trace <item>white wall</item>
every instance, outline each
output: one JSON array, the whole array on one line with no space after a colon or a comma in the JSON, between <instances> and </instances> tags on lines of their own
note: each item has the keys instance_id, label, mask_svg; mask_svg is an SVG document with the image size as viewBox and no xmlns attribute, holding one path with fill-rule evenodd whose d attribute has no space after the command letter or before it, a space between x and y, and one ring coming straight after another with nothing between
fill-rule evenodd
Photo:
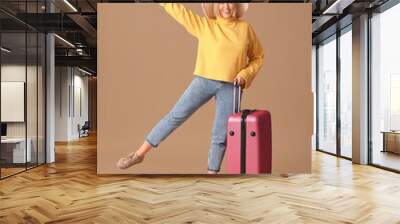
<instances>
[{"instance_id":1,"label":"white wall","mask_svg":"<svg viewBox=\"0 0 400 224\"><path fill-rule=\"evenodd\" d=\"M8 65L2 65L1 68L1 81L17 81L26 82L25 77L26 73L25 68L26 70L25 65L20 65L16 64L12 65ZM25 137L25 123L21 122L14 122L10 123L7 123L7 137ZM28 67L28 71L32 69L32 67ZM28 72L29 75L32 72Z\"/></svg>"},{"instance_id":2,"label":"white wall","mask_svg":"<svg viewBox=\"0 0 400 224\"><path fill-rule=\"evenodd\" d=\"M69 105L68 101L69 99L68 92L68 88L70 81L69 69L66 67L56 67L55 70L55 141L68 141L68 128L69 130L68 122L69 110L68 112Z\"/></svg>"},{"instance_id":3,"label":"white wall","mask_svg":"<svg viewBox=\"0 0 400 224\"><path fill-rule=\"evenodd\" d=\"M1 81L1 109L2 107L1 114L1 122L24 122L25 120L24 116L25 108L24 102L25 102L25 82L7 82Z\"/></svg>"},{"instance_id":4,"label":"white wall","mask_svg":"<svg viewBox=\"0 0 400 224\"><path fill-rule=\"evenodd\" d=\"M88 77L78 70L70 67L56 67L55 100L55 140L58 141L67 141L79 138L78 128L78 124L83 125L88 119ZM81 106L81 114L79 108L80 104Z\"/></svg>"},{"instance_id":5,"label":"white wall","mask_svg":"<svg viewBox=\"0 0 400 224\"><path fill-rule=\"evenodd\" d=\"M12 64L7 65L1 65L1 81L6 82L16 81L21 82L26 82L25 78L26 74L26 69L25 65ZM7 122L7 137L25 137L25 122ZM28 113L28 123L29 121L28 128L34 126L30 123L33 121L36 122L36 114ZM36 75L36 67L32 66L27 66L27 72L28 76L32 75ZM36 98L36 89L29 89L28 90L27 96ZM28 77L29 82L31 82L32 78ZM36 105L29 105L34 106L33 110L35 111ZM26 99L30 102L34 100L31 99ZM29 112L33 111L31 107L28 111ZM28 137L30 137L29 134L32 133L28 131ZM30 94L30 90L35 91ZM6 108L2 108L3 111ZM37 84L33 83L35 85Z\"/></svg>"},{"instance_id":6,"label":"white wall","mask_svg":"<svg viewBox=\"0 0 400 224\"><path fill-rule=\"evenodd\" d=\"M89 108L89 101L88 80L88 76L83 76L82 77L83 73L78 73L81 75L76 75L75 78L75 86L81 88L81 103L82 111L80 116L77 115L77 120L75 124L74 123L75 127L79 124L82 125L87 121L89 120L89 111L88 106ZM75 136L78 137L79 132L76 132Z\"/></svg>"},{"instance_id":7,"label":"white wall","mask_svg":"<svg viewBox=\"0 0 400 224\"><path fill-rule=\"evenodd\" d=\"M26 103L26 108L22 108L27 114L27 120L24 122L7 122L7 137L12 138L24 138L26 136L30 139L32 154L32 161L36 162L36 158L39 159L39 163L43 163L44 159L45 141L44 136L45 132L44 128L45 124L44 115L44 79L44 74L41 67L32 66L28 65L27 67L23 64L5 64L1 66L1 82L25 82L27 94ZM7 110L7 108L1 108L2 111ZM36 153L39 153L38 157Z\"/></svg>"}]
</instances>

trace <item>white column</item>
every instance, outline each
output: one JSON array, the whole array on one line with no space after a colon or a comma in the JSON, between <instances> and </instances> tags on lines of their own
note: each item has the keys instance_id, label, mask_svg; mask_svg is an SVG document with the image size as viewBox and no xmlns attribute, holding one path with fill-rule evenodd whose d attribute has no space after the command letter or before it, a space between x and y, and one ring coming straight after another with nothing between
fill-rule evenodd
<instances>
[{"instance_id":1,"label":"white column","mask_svg":"<svg viewBox=\"0 0 400 224\"><path fill-rule=\"evenodd\" d=\"M46 163L51 163L55 162L55 146L54 142L55 126L55 45L54 34L50 33L46 35L46 63L47 61L46 70ZM49 12L53 12L54 8L53 4L48 0L46 6Z\"/></svg>"},{"instance_id":2,"label":"white column","mask_svg":"<svg viewBox=\"0 0 400 224\"><path fill-rule=\"evenodd\" d=\"M352 88L353 100L352 104L353 108L352 119L352 155L354 163L363 164L368 164L368 89L368 15L363 15L353 20L353 26L352 24L353 32L353 73Z\"/></svg>"}]
</instances>

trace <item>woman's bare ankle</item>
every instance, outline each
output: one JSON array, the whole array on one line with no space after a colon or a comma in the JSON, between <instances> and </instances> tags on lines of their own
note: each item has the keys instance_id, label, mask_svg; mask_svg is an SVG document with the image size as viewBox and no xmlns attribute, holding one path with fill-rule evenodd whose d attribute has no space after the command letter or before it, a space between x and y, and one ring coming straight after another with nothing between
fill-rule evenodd
<instances>
[{"instance_id":1,"label":"woman's bare ankle","mask_svg":"<svg viewBox=\"0 0 400 224\"><path fill-rule=\"evenodd\" d=\"M144 142L139 149L135 152L136 154L137 155L143 157L152 149L152 146L146 141L144 141Z\"/></svg>"},{"instance_id":2,"label":"woman's bare ankle","mask_svg":"<svg viewBox=\"0 0 400 224\"><path fill-rule=\"evenodd\" d=\"M138 151L135 152L136 155L141 157L145 157L146 153L144 152L142 152L138 150Z\"/></svg>"}]
</instances>

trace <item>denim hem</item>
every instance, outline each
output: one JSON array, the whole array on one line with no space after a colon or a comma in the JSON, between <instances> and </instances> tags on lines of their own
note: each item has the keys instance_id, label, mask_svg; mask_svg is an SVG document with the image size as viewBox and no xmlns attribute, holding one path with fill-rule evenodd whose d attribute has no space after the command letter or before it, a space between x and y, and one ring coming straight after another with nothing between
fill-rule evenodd
<instances>
[{"instance_id":1,"label":"denim hem","mask_svg":"<svg viewBox=\"0 0 400 224\"><path fill-rule=\"evenodd\" d=\"M159 145L157 145L148 140L148 138L145 139L147 142L148 143L154 148L155 148Z\"/></svg>"},{"instance_id":2,"label":"denim hem","mask_svg":"<svg viewBox=\"0 0 400 224\"><path fill-rule=\"evenodd\" d=\"M220 172L220 169L216 170L208 168L208 171Z\"/></svg>"}]
</instances>

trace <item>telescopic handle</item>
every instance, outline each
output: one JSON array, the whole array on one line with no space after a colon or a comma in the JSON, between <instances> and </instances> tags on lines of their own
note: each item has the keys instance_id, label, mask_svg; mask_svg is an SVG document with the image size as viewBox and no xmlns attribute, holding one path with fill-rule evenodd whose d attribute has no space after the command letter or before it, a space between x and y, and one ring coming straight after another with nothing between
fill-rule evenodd
<instances>
[{"instance_id":1,"label":"telescopic handle","mask_svg":"<svg viewBox=\"0 0 400 224\"><path fill-rule=\"evenodd\" d=\"M241 87L235 80L234 84L233 97L233 112L236 113L240 112L241 96Z\"/></svg>"}]
</instances>

